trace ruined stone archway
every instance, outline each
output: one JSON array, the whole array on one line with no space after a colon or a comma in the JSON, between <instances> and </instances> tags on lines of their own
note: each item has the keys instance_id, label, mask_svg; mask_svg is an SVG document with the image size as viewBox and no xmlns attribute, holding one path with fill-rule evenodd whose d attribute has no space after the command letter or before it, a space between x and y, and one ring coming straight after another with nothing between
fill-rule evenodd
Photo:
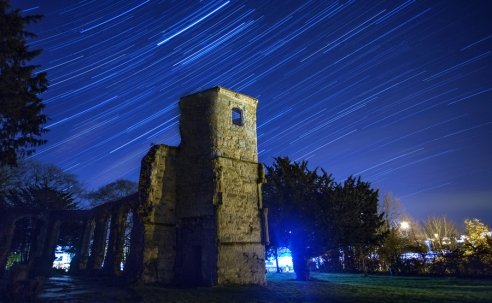
<instances>
[{"instance_id":1,"label":"ruined stone archway","mask_svg":"<svg viewBox=\"0 0 492 303\"><path fill-rule=\"evenodd\" d=\"M123 259L128 212L133 214L133 226L131 230L130 250L123 273L129 281L141 281L145 283L176 284L187 286L229 284L266 284L264 245L268 243L268 229L267 210L262 206L261 186L265 181L263 165L258 160L256 130L256 109L259 100L218 86L180 99L180 124L181 142L179 147L160 145L153 146L142 160L139 187L139 192L119 200L101 205L89 210L79 210L49 211L42 214L46 216L44 238L40 241L35 253L42 265L35 272L47 274L53 255L60 224L67 220L76 220L81 223L75 254L70 267L70 272L91 274L102 272L107 275L121 275L121 263ZM0 264L4 264L13 233L15 220L21 213L16 210L0 214ZM40 214L40 210L21 210L25 212Z\"/></svg>"}]
</instances>

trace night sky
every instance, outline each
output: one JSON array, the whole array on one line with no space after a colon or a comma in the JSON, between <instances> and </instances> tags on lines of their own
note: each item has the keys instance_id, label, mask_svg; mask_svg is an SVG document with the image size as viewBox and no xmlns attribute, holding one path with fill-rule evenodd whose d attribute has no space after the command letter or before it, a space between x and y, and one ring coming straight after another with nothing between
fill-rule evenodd
<instances>
[{"instance_id":1,"label":"night sky","mask_svg":"<svg viewBox=\"0 0 492 303\"><path fill-rule=\"evenodd\" d=\"M308 160L311 168L322 167L341 182L351 175L359 176L384 192L393 191L414 218L420 220L429 215L446 215L461 225L464 218L478 218L490 226L492 219L492 1L287 1L126 1L11 0L12 7L25 9L25 14L44 14L44 20L30 28L39 38L28 40L32 49L44 49L43 54L31 62L43 66L37 71L47 71L51 88L41 96L47 105L44 113L50 117L48 143L38 149L35 158L45 162L54 163L75 174L92 189L121 178L138 179L141 160L152 144L180 145L178 104L180 97L219 85L259 99L257 122L259 160L269 166L276 156L288 156L294 160Z\"/></svg>"}]
</instances>

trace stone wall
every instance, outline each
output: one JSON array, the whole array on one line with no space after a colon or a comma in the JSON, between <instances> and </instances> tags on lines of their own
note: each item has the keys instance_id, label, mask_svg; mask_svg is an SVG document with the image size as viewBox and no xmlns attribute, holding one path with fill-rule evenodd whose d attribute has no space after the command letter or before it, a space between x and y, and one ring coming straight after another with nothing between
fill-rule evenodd
<instances>
[{"instance_id":1,"label":"stone wall","mask_svg":"<svg viewBox=\"0 0 492 303\"><path fill-rule=\"evenodd\" d=\"M139 186L139 196L140 204L137 210L136 228L140 231L134 236L140 238L136 245L142 249L141 255L135 257L137 266L140 270L140 280L146 283L155 283L168 284L172 282L174 276L175 244L175 215L176 193L176 171L175 166L178 153L178 148L164 145L156 145L151 148L147 155L143 158Z\"/></svg>"},{"instance_id":2,"label":"stone wall","mask_svg":"<svg viewBox=\"0 0 492 303\"><path fill-rule=\"evenodd\" d=\"M221 285L236 284L242 285L247 284L266 285L264 244L258 243L246 243L242 246L240 242L232 245L223 244L219 246L218 251L218 267L217 265L218 277L217 284Z\"/></svg>"},{"instance_id":3,"label":"stone wall","mask_svg":"<svg viewBox=\"0 0 492 303\"><path fill-rule=\"evenodd\" d=\"M211 123L218 126L213 136L214 140L213 145L215 148L216 155L240 160L258 162L257 147L256 120L256 109L258 100L251 97L228 90L223 88L219 88L218 98L214 104L214 113ZM243 126L239 126L231 123L232 117L231 118L233 108L241 109L242 113Z\"/></svg>"},{"instance_id":4,"label":"stone wall","mask_svg":"<svg viewBox=\"0 0 492 303\"><path fill-rule=\"evenodd\" d=\"M250 283L262 285L266 284L265 275L265 253L262 232L264 228L261 213L260 187L263 180L261 173L261 164L221 157L216 160L218 170L221 175L220 179L221 203L217 208L218 240L218 257L217 267L219 284L246 284Z\"/></svg>"},{"instance_id":5,"label":"stone wall","mask_svg":"<svg viewBox=\"0 0 492 303\"><path fill-rule=\"evenodd\" d=\"M259 209L258 182L258 166L261 164L220 157L216 160L217 166L220 170L220 186L222 199L221 203L217 209L219 229L218 236L219 243L256 242L261 243L261 231L262 229Z\"/></svg>"},{"instance_id":6,"label":"stone wall","mask_svg":"<svg viewBox=\"0 0 492 303\"><path fill-rule=\"evenodd\" d=\"M211 160L213 156L213 150L212 141L214 129L210 128L211 122L211 116L214 110L213 105L217 97L217 91L213 90L197 93L197 94L182 98L179 103L181 116L180 117L180 132L181 136L180 155L177 164L178 169L177 174L178 181L177 186L177 218L186 218L200 216L215 216L215 210L212 203L213 187L213 169Z\"/></svg>"},{"instance_id":7,"label":"stone wall","mask_svg":"<svg viewBox=\"0 0 492 303\"><path fill-rule=\"evenodd\" d=\"M176 283L181 286L191 287L202 286L210 286L217 285L217 237L216 239L217 228L216 215L205 215L185 218L181 218L177 232L177 238L176 279Z\"/></svg>"}]
</instances>

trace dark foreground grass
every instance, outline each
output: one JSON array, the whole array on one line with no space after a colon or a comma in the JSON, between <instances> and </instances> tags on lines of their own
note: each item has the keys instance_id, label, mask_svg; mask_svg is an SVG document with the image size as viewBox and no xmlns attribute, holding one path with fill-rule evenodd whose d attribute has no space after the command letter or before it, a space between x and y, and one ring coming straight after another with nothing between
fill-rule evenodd
<instances>
[{"instance_id":1,"label":"dark foreground grass","mask_svg":"<svg viewBox=\"0 0 492 303\"><path fill-rule=\"evenodd\" d=\"M492 280L484 280L440 278L389 276L374 276L364 277L358 274L311 274L316 281L302 282L293 280L295 276L291 273L269 273L267 277L268 283L267 287L249 286L243 286L185 289L166 288L150 286L139 286L134 290L143 298L143 302L225 302L229 303L238 302L389 302L393 303L398 302L492 302Z\"/></svg>"}]
</instances>

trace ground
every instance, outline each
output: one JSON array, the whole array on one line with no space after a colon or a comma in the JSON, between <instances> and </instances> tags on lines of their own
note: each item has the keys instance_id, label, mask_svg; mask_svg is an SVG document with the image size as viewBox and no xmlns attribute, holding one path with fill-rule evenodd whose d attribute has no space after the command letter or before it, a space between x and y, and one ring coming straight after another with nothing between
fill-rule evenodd
<instances>
[{"instance_id":1,"label":"ground","mask_svg":"<svg viewBox=\"0 0 492 303\"><path fill-rule=\"evenodd\" d=\"M74 277L66 275L57 275L45 280L44 288L39 297L38 302L55 303L80 303L85 302L89 303L104 302L142 302L142 298L131 288L124 287L124 282L118 278L100 277Z\"/></svg>"},{"instance_id":2,"label":"ground","mask_svg":"<svg viewBox=\"0 0 492 303\"><path fill-rule=\"evenodd\" d=\"M492 280L472 280L440 278L376 276L364 277L360 274L312 274L316 281L302 282L294 281L294 273L269 273L267 276L268 286L264 288L260 287L230 287L200 288L192 290L172 290L146 286L135 289L141 295L145 302L248 302L392 302L492 302Z\"/></svg>"},{"instance_id":3,"label":"ground","mask_svg":"<svg viewBox=\"0 0 492 303\"><path fill-rule=\"evenodd\" d=\"M63 276L52 277L46 281L45 289L40 297L40 302L196 302L356 302L465 302L492 302L492 280L483 280L425 277L412 277L377 275L366 277L360 274L312 274L314 281L304 282L294 281L294 273L267 273L268 286L264 287L256 286L244 286L183 289L142 285L130 288L120 288L121 283L117 279L103 278L82 278Z\"/></svg>"}]
</instances>

